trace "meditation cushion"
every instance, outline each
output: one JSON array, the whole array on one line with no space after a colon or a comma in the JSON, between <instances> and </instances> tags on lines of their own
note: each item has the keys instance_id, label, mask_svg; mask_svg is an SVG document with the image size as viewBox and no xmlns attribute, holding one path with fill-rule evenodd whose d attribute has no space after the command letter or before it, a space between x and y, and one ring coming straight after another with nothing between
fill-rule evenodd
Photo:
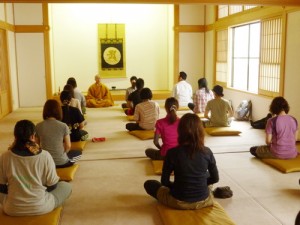
<instances>
[{"instance_id":1,"label":"meditation cushion","mask_svg":"<svg viewBox=\"0 0 300 225\"><path fill-rule=\"evenodd\" d=\"M155 174L160 175L162 174L163 162L165 161L161 160L151 160L153 166L154 172Z\"/></svg>"},{"instance_id":2,"label":"meditation cushion","mask_svg":"<svg viewBox=\"0 0 300 225\"><path fill-rule=\"evenodd\" d=\"M9 216L4 213L2 209L0 215L0 217L1 225L57 225L59 224L62 208L63 207L59 207L53 210L53 211L46 214L33 216L17 216L19 217L13 216Z\"/></svg>"},{"instance_id":3,"label":"meditation cushion","mask_svg":"<svg viewBox=\"0 0 300 225\"><path fill-rule=\"evenodd\" d=\"M138 138L142 140L153 139L154 137L154 130L136 130L132 131L129 131L129 135L130 134L137 137Z\"/></svg>"},{"instance_id":4,"label":"meditation cushion","mask_svg":"<svg viewBox=\"0 0 300 225\"><path fill-rule=\"evenodd\" d=\"M127 115L128 122L129 121L136 121L134 119L134 115Z\"/></svg>"},{"instance_id":5,"label":"meditation cushion","mask_svg":"<svg viewBox=\"0 0 300 225\"><path fill-rule=\"evenodd\" d=\"M179 210L170 208L159 203L157 207L164 225L186 225L184 224L193 225L233 225L235 224L228 216L223 208L218 202L214 201L214 205L210 207L207 207L196 210Z\"/></svg>"},{"instance_id":6,"label":"meditation cushion","mask_svg":"<svg viewBox=\"0 0 300 225\"><path fill-rule=\"evenodd\" d=\"M64 168L56 168L57 175L59 176L61 181L72 181L74 178L74 176L79 166L78 164L73 164L72 166Z\"/></svg>"},{"instance_id":7,"label":"meditation cushion","mask_svg":"<svg viewBox=\"0 0 300 225\"><path fill-rule=\"evenodd\" d=\"M296 158L292 159L261 159L263 162L274 167L275 168L284 173L296 172L300 171L300 156L299 154Z\"/></svg>"},{"instance_id":8,"label":"meditation cushion","mask_svg":"<svg viewBox=\"0 0 300 225\"><path fill-rule=\"evenodd\" d=\"M86 143L86 141L78 141L76 142L71 142L71 149L74 150L82 150L80 151L84 150Z\"/></svg>"},{"instance_id":9,"label":"meditation cushion","mask_svg":"<svg viewBox=\"0 0 300 225\"><path fill-rule=\"evenodd\" d=\"M235 136L240 134L242 132L240 131L230 127L206 127L205 129L206 133L212 136Z\"/></svg>"}]
</instances>

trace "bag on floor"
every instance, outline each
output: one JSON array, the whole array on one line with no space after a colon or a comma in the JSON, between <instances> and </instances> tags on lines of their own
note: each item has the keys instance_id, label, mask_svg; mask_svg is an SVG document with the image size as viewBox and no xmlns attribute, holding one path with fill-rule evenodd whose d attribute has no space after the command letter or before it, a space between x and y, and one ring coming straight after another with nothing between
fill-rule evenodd
<instances>
[{"instance_id":1,"label":"bag on floor","mask_svg":"<svg viewBox=\"0 0 300 225\"><path fill-rule=\"evenodd\" d=\"M268 119L272 117L272 114L270 113L268 113L267 116L259 120L255 121L254 122L250 120L251 126L255 129L265 129Z\"/></svg>"},{"instance_id":2,"label":"bag on floor","mask_svg":"<svg viewBox=\"0 0 300 225\"><path fill-rule=\"evenodd\" d=\"M233 193L229 186L226 186L222 187L218 187L213 190L213 194L215 198L220 198L224 199L225 198L229 198L233 196Z\"/></svg>"},{"instance_id":3,"label":"bag on floor","mask_svg":"<svg viewBox=\"0 0 300 225\"><path fill-rule=\"evenodd\" d=\"M252 104L251 100L243 100L239 105L235 111L235 115L234 116L236 120L244 121L248 121L249 120L251 116Z\"/></svg>"}]
</instances>

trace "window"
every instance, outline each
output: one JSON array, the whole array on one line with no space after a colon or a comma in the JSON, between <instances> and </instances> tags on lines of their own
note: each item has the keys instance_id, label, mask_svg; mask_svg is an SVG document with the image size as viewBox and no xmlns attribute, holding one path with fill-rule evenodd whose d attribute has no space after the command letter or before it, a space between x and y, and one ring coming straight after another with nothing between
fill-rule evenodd
<instances>
[{"instance_id":1,"label":"window","mask_svg":"<svg viewBox=\"0 0 300 225\"><path fill-rule=\"evenodd\" d=\"M260 23L254 23L246 25L232 28L231 31L232 50L231 53L231 67L230 86L236 89L257 93L258 91L259 62L260 48Z\"/></svg>"},{"instance_id":2,"label":"window","mask_svg":"<svg viewBox=\"0 0 300 225\"><path fill-rule=\"evenodd\" d=\"M248 10L256 7L258 6L250 6L244 5L246 6L240 5L219 5L218 8L218 19L226 17L230 15L231 15L242 12L246 10Z\"/></svg>"},{"instance_id":3,"label":"window","mask_svg":"<svg viewBox=\"0 0 300 225\"><path fill-rule=\"evenodd\" d=\"M227 80L227 64L228 44L228 33L227 29L225 30L221 30L217 32L217 51L216 56L217 54L216 65L216 79L218 83L227 85L226 84Z\"/></svg>"},{"instance_id":4,"label":"window","mask_svg":"<svg viewBox=\"0 0 300 225\"><path fill-rule=\"evenodd\" d=\"M266 20L262 22L261 47L260 67L259 88L259 93L270 96L276 96L280 93L281 77L281 57L282 35L282 18L273 18L275 19Z\"/></svg>"},{"instance_id":5,"label":"window","mask_svg":"<svg viewBox=\"0 0 300 225\"><path fill-rule=\"evenodd\" d=\"M283 90L283 85L282 38L283 32L282 17L275 18L271 18L260 21L223 30L216 31L216 83L227 87L258 94L272 97L281 95Z\"/></svg>"}]
</instances>

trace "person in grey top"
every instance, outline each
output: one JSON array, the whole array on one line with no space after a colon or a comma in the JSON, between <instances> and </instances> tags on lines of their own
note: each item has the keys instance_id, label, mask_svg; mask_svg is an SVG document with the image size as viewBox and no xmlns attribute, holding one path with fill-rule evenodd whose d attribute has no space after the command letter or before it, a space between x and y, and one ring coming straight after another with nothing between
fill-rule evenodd
<instances>
[{"instance_id":1,"label":"person in grey top","mask_svg":"<svg viewBox=\"0 0 300 225\"><path fill-rule=\"evenodd\" d=\"M60 168L72 166L81 156L82 152L78 150L71 150L70 131L67 125L59 120L63 119L62 118L62 109L58 101L52 99L46 100L43 110L43 118L44 120L36 125L37 143L40 144L41 148L49 152L54 160L56 167Z\"/></svg>"}]
</instances>

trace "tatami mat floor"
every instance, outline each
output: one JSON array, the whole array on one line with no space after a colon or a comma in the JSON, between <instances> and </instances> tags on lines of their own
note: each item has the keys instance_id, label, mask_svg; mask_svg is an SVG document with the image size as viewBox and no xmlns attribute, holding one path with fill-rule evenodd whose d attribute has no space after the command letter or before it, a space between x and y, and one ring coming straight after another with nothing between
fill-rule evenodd
<instances>
[{"instance_id":1,"label":"tatami mat floor","mask_svg":"<svg viewBox=\"0 0 300 225\"><path fill-rule=\"evenodd\" d=\"M148 147L154 147L152 140L142 141L128 134L125 130L125 125L128 121L120 106L115 106L110 108L96 109L88 109L86 130L91 134L81 159L78 163L80 166L72 182L73 190L72 196L65 203L60 225L75 225L79 224L94 225L163 225L156 208L156 201L147 195L143 188L144 181L148 179L160 179L160 177L154 174L150 160L145 157L144 150ZM233 191L233 197L229 199L217 199L237 225L293 225L296 215L300 209L300 191L298 181L300 177L300 172L284 174L254 158L248 153L250 146L264 144L264 130L253 130L247 122L240 122L234 121L232 126L242 131L241 136L229 137L217 137L207 136L205 143L214 152L220 174L220 182L214 186L230 186ZM42 120L42 108L19 109L0 120L0 153L7 150L8 145L13 141L13 129L15 122L21 119L29 119L36 123ZM106 137L106 142L91 142L91 137ZM162 107L160 117L166 115ZM187 112L177 112L181 115Z\"/></svg>"}]
</instances>

